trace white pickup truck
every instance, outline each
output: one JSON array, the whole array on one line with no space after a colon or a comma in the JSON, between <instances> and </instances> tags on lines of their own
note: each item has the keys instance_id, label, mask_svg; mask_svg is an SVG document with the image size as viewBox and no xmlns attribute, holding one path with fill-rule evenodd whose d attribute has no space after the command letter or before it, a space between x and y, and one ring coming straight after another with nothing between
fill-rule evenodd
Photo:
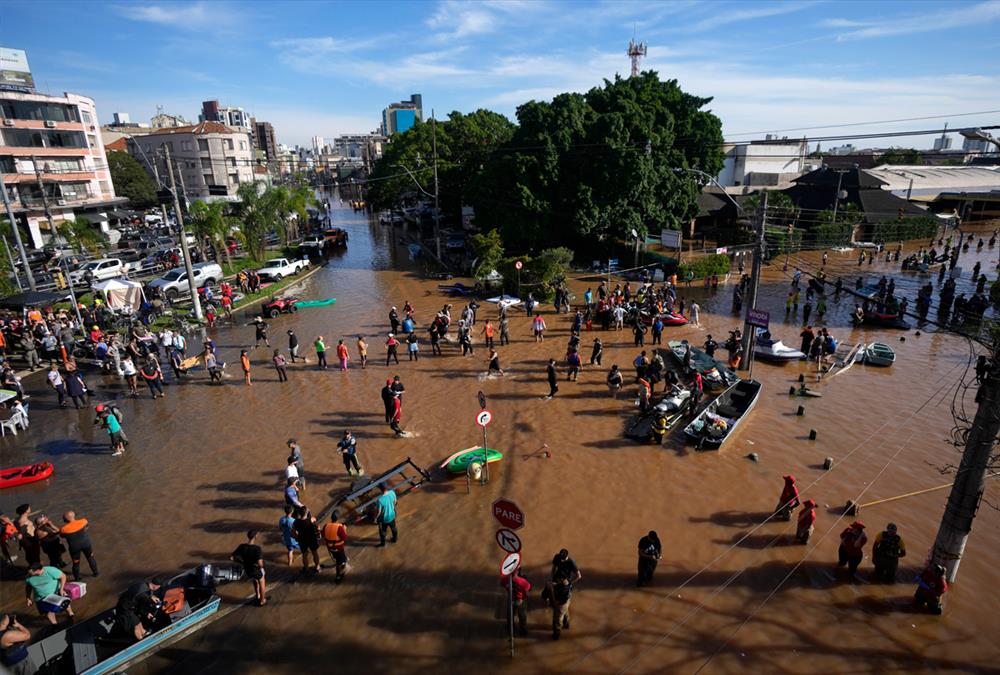
<instances>
[{"instance_id":1,"label":"white pickup truck","mask_svg":"<svg viewBox=\"0 0 1000 675\"><path fill-rule=\"evenodd\" d=\"M309 261L306 259L297 260L284 258L275 258L268 261L266 266L256 271L259 276L276 282L285 277L294 275L303 270L309 268Z\"/></svg>"},{"instance_id":2,"label":"white pickup truck","mask_svg":"<svg viewBox=\"0 0 1000 675\"><path fill-rule=\"evenodd\" d=\"M74 284L79 284L115 278L123 275L127 271L127 267L119 258L105 258L90 261L85 263L77 269L69 273L70 278Z\"/></svg>"}]
</instances>

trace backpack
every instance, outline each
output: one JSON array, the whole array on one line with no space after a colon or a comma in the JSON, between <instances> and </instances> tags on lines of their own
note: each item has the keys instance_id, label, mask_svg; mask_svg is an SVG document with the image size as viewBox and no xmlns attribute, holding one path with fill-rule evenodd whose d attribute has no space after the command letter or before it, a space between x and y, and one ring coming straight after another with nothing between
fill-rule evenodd
<instances>
[{"instance_id":1,"label":"backpack","mask_svg":"<svg viewBox=\"0 0 1000 675\"><path fill-rule=\"evenodd\" d=\"M121 410L117 406L109 405L105 407L107 407L110 413L114 415L119 423L120 425L124 420L124 416Z\"/></svg>"}]
</instances>

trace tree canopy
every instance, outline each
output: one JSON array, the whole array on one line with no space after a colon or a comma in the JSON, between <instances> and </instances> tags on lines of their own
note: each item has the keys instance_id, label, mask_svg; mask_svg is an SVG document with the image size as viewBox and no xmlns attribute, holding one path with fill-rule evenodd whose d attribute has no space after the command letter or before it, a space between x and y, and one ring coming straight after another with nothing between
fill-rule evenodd
<instances>
[{"instance_id":1,"label":"tree canopy","mask_svg":"<svg viewBox=\"0 0 1000 675\"><path fill-rule=\"evenodd\" d=\"M493 154L471 182L471 199L479 226L500 229L506 242L522 249L569 243L575 250L600 248L613 238L630 238L633 228L640 236L666 228L677 229L697 214L698 179L684 168L698 169L715 176L723 164L721 122L713 113L701 109L712 100L683 93L675 80L661 81L654 71L630 78L617 77L584 94L566 93L548 102L531 101L517 108L518 125L511 139Z\"/></svg>"},{"instance_id":2,"label":"tree canopy","mask_svg":"<svg viewBox=\"0 0 1000 675\"><path fill-rule=\"evenodd\" d=\"M154 182L140 164L128 152L111 151L106 154L113 185L117 196L129 199L130 206L139 209L147 208L156 205L156 186Z\"/></svg>"},{"instance_id":3,"label":"tree canopy","mask_svg":"<svg viewBox=\"0 0 1000 675\"><path fill-rule=\"evenodd\" d=\"M453 111L446 120L421 122L405 132L394 135L391 143L386 146L383 157L377 162L371 175L367 195L368 200L375 208L382 209L395 207L407 193L420 193L420 189L401 166L405 166L428 193L434 193L433 163L435 135L438 161L439 200L444 211L457 214L468 193L470 184L497 147L511 139L515 126L506 117L491 111L481 109L467 115Z\"/></svg>"}]
</instances>

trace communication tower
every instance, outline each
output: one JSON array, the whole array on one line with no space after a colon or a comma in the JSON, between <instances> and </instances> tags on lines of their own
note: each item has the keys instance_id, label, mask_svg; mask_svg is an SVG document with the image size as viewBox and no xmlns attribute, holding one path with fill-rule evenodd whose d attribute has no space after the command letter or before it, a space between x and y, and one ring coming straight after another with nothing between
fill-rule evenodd
<instances>
[{"instance_id":1,"label":"communication tower","mask_svg":"<svg viewBox=\"0 0 1000 675\"><path fill-rule=\"evenodd\" d=\"M631 39L628 47L627 54L631 60L631 76L637 76L640 71L640 62L641 58L647 55L647 45L643 42L636 42L634 38Z\"/></svg>"}]
</instances>

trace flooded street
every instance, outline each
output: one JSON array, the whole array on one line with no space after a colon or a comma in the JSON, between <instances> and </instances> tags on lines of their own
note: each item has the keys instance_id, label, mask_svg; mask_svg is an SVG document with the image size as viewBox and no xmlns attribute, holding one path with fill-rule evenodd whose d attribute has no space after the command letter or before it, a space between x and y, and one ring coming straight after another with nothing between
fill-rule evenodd
<instances>
[{"instance_id":1,"label":"flooded street","mask_svg":"<svg viewBox=\"0 0 1000 675\"><path fill-rule=\"evenodd\" d=\"M82 618L114 604L118 593L138 579L227 559L249 528L261 530L270 584L278 583L266 608L242 607L136 667L130 673L487 672L649 673L746 672L848 673L921 671L998 672L1000 513L984 503L941 618L912 611L913 578L933 542L948 493L946 489L862 510L870 542L890 521L897 523L908 550L894 586L873 582L869 543L857 584L834 573L840 532L853 520L839 511L848 499L864 503L949 482L940 469L958 463L960 452L950 444L956 385L969 366L969 341L951 334L850 327L850 296L829 305L825 324L842 343L881 340L896 349L897 363L885 370L861 365L816 387L822 399L789 398L788 390L808 364L754 365L764 389L752 415L720 452L697 452L673 434L663 447L636 444L622 436L623 425L636 409L631 395L612 400L604 383L608 367L617 362L628 376L636 353L630 332L604 333L604 368L585 367L577 382L560 381L558 396L544 401L547 358L563 363L570 319L546 308L547 340L536 345L523 311L511 314L511 345L498 348L506 377L484 379L488 357L476 324L474 356L463 358L454 342L433 358L425 329L444 303L453 302L456 321L462 299L447 299L410 259L399 228L387 227L334 201L333 223L351 234L347 250L291 290L304 299L337 298L337 303L270 320L271 344L287 353L286 329L295 329L309 364L289 366L289 382L279 384L264 347L252 351L254 387L242 385L238 351L253 346L252 326L221 327L212 333L228 366L225 386L211 386L201 370L177 387L169 375L165 400L123 398L119 382L90 375L99 401L119 397L132 446L123 457L110 457L104 432L92 426L93 410L59 409L40 375L29 378L32 426L27 433L1 440L4 467L49 459L57 468L49 482L0 493L4 513L25 502L55 519L69 507L88 519L102 574L74 606ZM494 415L488 444L505 452L486 487L439 479L399 499L400 542L380 550L371 524L349 527L351 571L339 586L331 568L311 577L286 567L279 531L287 438L302 445L308 487L303 500L317 513L349 484L335 443L347 428L356 434L361 464L373 475L409 457L422 468L436 467L447 455L483 440L473 421L481 388ZM531 637L518 639L513 662L507 652L492 500L508 496L525 510L524 571L531 584ZM583 571L572 600L572 628L554 643L539 595L553 554L565 546ZM783 312L788 276L797 262L806 272L819 268L819 256L811 253L766 267L759 306L771 313L772 335L797 348L801 323ZM664 340L720 341L740 323L730 312L731 285L715 291L681 289L702 306L702 325L664 329ZM793 523L768 522L786 472L796 475L803 497L819 502L817 530L807 547L795 543ZM416 308L422 358L386 368L383 349L389 307L408 301ZM850 288L860 269L873 284L883 272L896 275L898 291L913 299L918 286L937 277L899 271L899 263L857 266L856 253L831 253L826 269ZM658 531L665 551L651 587L635 588L636 542L650 529ZM409 436L396 440L383 420L379 389L395 373L405 382L402 423ZM311 344L321 334L331 351L340 338L351 348L350 372L317 371ZM21 581L2 581L2 606L42 626L24 604ZM977 259L992 281L998 250L973 248L958 263L968 271ZM360 334L368 338L371 364L361 371L353 345ZM247 596L248 582L223 588L226 602ZM1000 488L989 482L985 501L1000 503ZM593 335L584 331L581 350L586 364ZM589 282L575 280L570 288L580 299ZM495 307L484 302L478 317L495 317ZM552 457L531 456L547 443ZM971 389L964 407L975 409Z\"/></svg>"}]
</instances>

